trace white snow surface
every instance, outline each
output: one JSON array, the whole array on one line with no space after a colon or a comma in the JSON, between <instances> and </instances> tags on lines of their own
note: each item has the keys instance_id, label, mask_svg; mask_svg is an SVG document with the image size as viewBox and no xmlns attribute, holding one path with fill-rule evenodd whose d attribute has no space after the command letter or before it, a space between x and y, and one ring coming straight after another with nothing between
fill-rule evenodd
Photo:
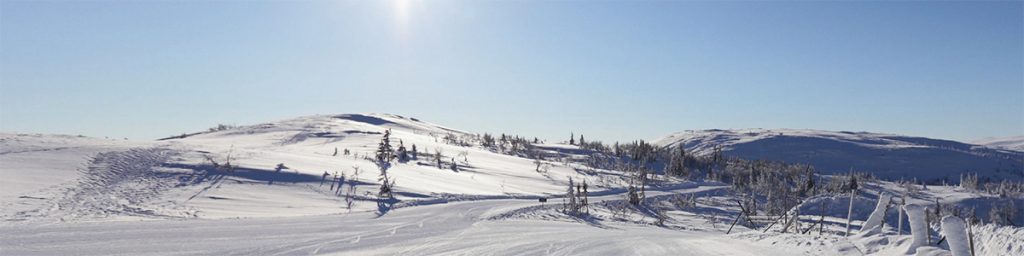
<instances>
[{"instance_id":1,"label":"white snow surface","mask_svg":"<svg viewBox=\"0 0 1024 256\"><path fill-rule=\"evenodd\" d=\"M471 133L388 113L311 116L209 132L202 132L153 142L116 140L57 135L0 134L0 245L0 255L161 255L172 254L233 255L769 255L902 255L909 243L908 235L894 235L895 210L887 212L884 232L848 238L840 235L849 196L809 198L799 209L803 229L825 216L822 231L803 234L769 232L737 225L726 235L739 210L727 184L656 177L641 207L625 204L622 173L590 168L560 160L585 158L590 152L571 145L537 143L547 156L545 172L538 172L532 159L498 153L496 149L445 144L444 135L467 136ZM374 200L378 185L376 164L369 160L385 129L392 130L392 145L417 146L419 153L443 151L445 164L455 158L459 170L438 169L430 156L421 155L419 160L393 164L388 173L397 180L396 201L382 208ZM980 255L1021 255L1024 235L1020 228L980 226L974 232ZM927 204L939 197L942 203L985 205L999 199L950 187L934 186L909 197L909 202ZM591 206L583 216L568 215L559 210L569 177L577 182L588 181ZM895 193L896 184L885 182L864 184L865 191L855 198L854 225L863 225L880 192ZM346 178L340 193L321 183L323 172L344 174ZM209 159L224 165L230 157L231 171L215 169ZM355 191L351 208L344 196L351 188ZM692 206L680 206L690 195L694 198ZM549 198L547 203L537 202L540 197ZM288 168L276 170L278 163Z\"/></svg>"}]
</instances>

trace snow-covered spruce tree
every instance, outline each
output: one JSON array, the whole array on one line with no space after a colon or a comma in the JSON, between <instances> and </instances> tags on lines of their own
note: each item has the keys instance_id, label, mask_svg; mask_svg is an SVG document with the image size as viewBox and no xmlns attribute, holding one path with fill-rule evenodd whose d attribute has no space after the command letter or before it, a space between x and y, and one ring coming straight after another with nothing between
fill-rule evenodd
<instances>
[{"instance_id":1,"label":"snow-covered spruce tree","mask_svg":"<svg viewBox=\"0 0 1024 256\"><path fill-rule=\"evenodd\" d=\"M639 205L645 198L645 188L647 181L648 169L642 164L636 166L630 165L626 166L626 172L631 174L627 188L626 198L629 203L633 205Z\"/></svg>"},{"instance_id":2,"label":"snow-covered spruce tree","mask_svg":"<svg viewBox=\"0 0 1024 256\"><path fill-rule=\"evenodd\" d=\"M412 159L417 160L418 158L418 153L417 148L415 144L414 143L411 147L411 153Z\"/></svg>"},{"instance_id":3,"label":"snow-covered spruce tree","mask_svg":"<svg viewBox=\"0 0 1024 256\"><path fill-rule=\"evenodd\" d=\"M482 137L481 145L484 147L488 148L496 146L495 145L495 138L491 135L487 133L484 133L484 135Z\"/></svg>"},{"instance_id":4,"label":"snow-covered spruce tree","mask_svg":"<svg viewBox=\"0 0 1024 256\"><path fill-rule=\"evenodd\" d=\"M578 208L577 197L574 188L575 186L572 177L569 177L568 188L565 197L567 201L566 205L564 205L563 211L567 214L574 215L578 214Z\"/></svg>"},{"instance_id":5,"label":"snow-covered spruce tree","mask_svg":"<svg viewBox=\"0 0 1024 256\"><path fill-rule=\"evenodd\" d=\"M971 191L976 191L980 188L979 183L978 175L976 173L972 175L971 173L965 174L967 175L961 174L961 176L960 187Z\"/></svg>"},{"instance_id":6,"label":"snow-covered spruce tree","mask_svg":"<svg viewBox=\"0 0 1024 256\"><path fill-rule=\"evenodd\" d=\"M392 189L394 185L394 181L389 178L387 171L390 167L391 163L395 156L392 148L390 144L390 129L385 131L385 132L376 152L376 163L380 171L380 174L377 180L381 183L377 198L381 200L388 199L394 199Z\"/></svg>"},{"instance_id":7,"label":"snow-covered spruce tree","mask_svg":"<svg viewBox=\"0 0 1024 256\"><path fill-rule=\"evenodd\" d=\"M409 155L406 148L405 149L404 144L402 140L400 140L399 146L396 152L399 162L403 162L403 163L409 160Z\"/></svg>"},{"instance_id":8,"label":"snow-covered spruce tree","mask_svg":"<svg viewBox=\"0 0 1024 256\"><path fill-rule=\"evenodd\" d=\"M689 175L686 165L686 156L685 149L682 148L682 146L678 146L671 155L669 159L669 163L665 167L665 174L681 177L685 177Z\"/></svg>"},{"instance_id":9,"label":"snow-covered spruce tree","mask_svg":"<svg viewBox=\"0 0 1024 256\"><path fill-rule=\"evenodd\" d=\"M1019 213L1020 209L1015 205L1014 200L1002 200L994 201L992 206L989 212L989 221L997 225L1010 225L1017 226L1022 224L1020 223L1015 223L1014 221Z\"/></svg>"},{"instance_id":10,"label":"snow-covered spruce tree","mask_svg":"<svg viewBox=\"0 0 1024 256\"><path fill-rule=\"evenodd\" d=\"M569 142L570 145L575 145L575 137L574 133L571 133L570 139Z\"/></svg>"},{"instance_id":11,"label":"snow-covered spruce tree","mask_svg":"<svg viewBox=\"0 0 1024 256\"><path fill-rule=\"evenodd\" d=\"M809 165L806 166L805 181L798 194L802 197L810 196L815 194L815 181L814 168Z\"/></svg>"}]
</instances>

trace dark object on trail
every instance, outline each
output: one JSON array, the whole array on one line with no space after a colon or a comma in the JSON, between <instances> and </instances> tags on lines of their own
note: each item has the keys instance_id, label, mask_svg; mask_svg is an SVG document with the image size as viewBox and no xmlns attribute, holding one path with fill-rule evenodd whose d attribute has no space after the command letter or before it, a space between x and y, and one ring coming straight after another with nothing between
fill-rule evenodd
<instances>
[{"instance_id":1,"label":"dark object on trail","mask_svg":"<svg viewBox=\"0 0 1024 256\"><path fill-rule=\"evenodd\" d=\"M547 202L547 198L539 198L538 201L542 203L546 203Z\"/></svg>"}]
</instances>

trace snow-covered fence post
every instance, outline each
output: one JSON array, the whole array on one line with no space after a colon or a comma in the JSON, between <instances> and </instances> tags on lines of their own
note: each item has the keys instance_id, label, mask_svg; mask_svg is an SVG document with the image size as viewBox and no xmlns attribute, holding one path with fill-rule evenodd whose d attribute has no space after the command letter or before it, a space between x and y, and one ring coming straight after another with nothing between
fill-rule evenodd
<instances>
[{"instance_id":1,"label":"snow-covered fence post","mask_svg":"<svg viewBox=\"0 0 1024 256\"><path fill-rule=\"evenodd\" d=\"M931 214L927 213L927 208L925 208L925 222L926 228L924 229L924 233L926 240L926 244L930 244L932 243L930 233L931 220L930 218Z\"/></svg>"},{"instance_id":2,"label":"snow-covered fence post","mask_svg":"<svg viewBox=\"0 0 1024 256\"><path fill-rule=\"evenodd\" d=\"M850 235L850 229L852 214L852 210L854 197L856 194L856 189L852 189L850 193L850 197L849 204L848 212L845 235L848 236Z\"/></svg>"},{"instance_id":3,"label":"snow-covered fence post","mask_svg":"<svg viewBox=\"0 0 1024 256\"><path fill-rule=\"evenodd\" d=\"M952 256L971 256L970 248L968 242L967 233L965 229L965 223L961 218L950 215L942 218L941 220L942 234L946 237L946 241L949 246Z\"/></svg>"},{"instance_id":4,"label":"snow-covered fence post","mask_svg":"<svg viewBox=\"0 0 1024 256\"><path fill-rule=\"evenodd\" d=\"M967 225L968 230L968 234L971 256L974 256L975 254L975 245L973 237L973 224L968 223L968 227Z\"/></svg>"},{"instance_id":5,"label":"snow-covered fence post","mask_svg":"<svg viewBox=\"0 0 1024 256\"><path fill-rule=\"evenodd\" d=\"M907 253L912 253L916 252L917 247L927 245L928 228L926 222L925 209L923 206L915 204L905 205L904 209L908 217L909 222L912 235L912 244L908 249Z\"/></svg>"},{"instance_id":6,"label":"snow-covered fence post","mask_svg":"<svg viewBox=\"0 0 1024 256\"><path fill-rule=\"evenodd\" d=\"M891 197L888 193L882 192L884 193L880 193L878 201L876 207L864 224L859 232L867 232L878 227L881 232L881 226L883 222L883 219L887 209L890 202Z\"/></svg>"}]
</instances>

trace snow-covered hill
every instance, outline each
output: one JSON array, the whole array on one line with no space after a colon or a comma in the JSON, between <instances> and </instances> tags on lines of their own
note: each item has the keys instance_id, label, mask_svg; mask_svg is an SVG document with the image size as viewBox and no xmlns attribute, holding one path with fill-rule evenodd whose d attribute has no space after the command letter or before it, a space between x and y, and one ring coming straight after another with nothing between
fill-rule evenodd
<instances>
[{"instance_id":1,"label":"snow-covered hill","mask_svg":"<svg viewBox=\"0 0 1024 256\"><path fill-rule=\"evenodd\" d=\"M972 141L972 144L980 145L992 148L1024 152L1024 136L1016 136L1012 137L990 138Z\"/></svg>"},{"instance_id":2,"label":"snow-covered hill","mask_svg":"<svg viewBox=\"0 0 1024 256\"><path fill-rule=\"evenodd\" d=\"M944 178L955 182L961 173L978 173L982 176L1000 179L1024 179L1024 153L987 148L954 141L876 133L790 129L744 129L740 130L712 130L686 131L673 134L655 141L658 145L672 147L683 145L688 151L703 154L709 153L716 147L721 147L724 155L752 159L762 159L811 164L821 173L844 173L852 170L860 172L871 172L882 178L935 180Z\"/></svg>"},{"instance_id":3,"label":"snow-covered hill","mask_svg":"<svg viewBox=\"0 0 1024 256\"><path fill-rule=\"evenodd\" d=\"M10 206L0 210L0 215L9 220L53 219L160 218L217 218L315 215L377 210L373 199L378 189L378 168L371 159L385 131L390 129L392 147L417 148L418 157L391 165L389 175L396 180L398 207L483 198L536 198L564 193L569 178L589 179L592 190L619 188L619 174L589 175L577 172L576 165L557 163L557 158L540 161L542 172L533 159L499 153L493 149L447 142L445 136L465 141L475 139L469 133L408 117L386 114L345 114L310 116L247 126L227 127L149 142L112 141L54 135L3 135L0 171L6 175L0 185L7 188L0 203ZM568 157L583 151L572 146L536 144L537 148ZM345 190L338 190L330 180L343 180ZM228 164L234 167L229 171L216 169L214 165ZM570 148L569 153L557 153L559 148ZM440 168L434 155L442 154Z\"/></svg>"},{"instance_id":4,"label":"snow-covered hill","mask_svg":"<svg viewBox=\"0 0 1024 256\"><path fill-rule=\"evenodd\" d=\"M637 254L664 255L861 255L862 251L892 254L906 244L907 236L887 230L894 243L886 245L863 239L847 239L841 235L847 196L822 196L798 208L805 214L822 214L828 223L816 234L784 234L761 231L770 225L729 225L740 219L739 195L726 183L653 175L640 205L627 204L625 186L633 174L583 166L593 152L571 145L538 142L530 144L545 160L536 160L495 147L482 147L475 134L403 116L384 114L346 114L309 116L247 126L226 127L153 141L127 141L55 135L0 134L0 255L221 254L301 255L314 254L365 255L537 254L550 255L614 255ZM945 186L929 186L908 196L908 202L978 206L977 213L985 215L995 203L1021 205L1020 197L1002 198L994 194ZM392 147L417 148L418 157L392 163L388 175L396 181L395 200L377 200L379 167L371 159L385 131L390 129ZM983 255L1020 254L1024 232L1019 227L983 233L996 242L978 242ZM905 188L890 182L865 181L853 214L855 228L868 216L867 210L881 192L898 193ZM587 214L573 215L561 211L570 180L589 184ZM924 143L910 138L874 143L895 150ZM703 153L717 144L695 144L692 149ZM739 145L735 139L719 139L728 147ZM987 149L968 148L965 152L1004 152ZM836 205L822 212L816 205ZM746 136L748 142L762 139L756 136ZM440 152L440 168L434 155ZM806 226L818 219L806 218Z\"/></svg>"}]
</instances>

